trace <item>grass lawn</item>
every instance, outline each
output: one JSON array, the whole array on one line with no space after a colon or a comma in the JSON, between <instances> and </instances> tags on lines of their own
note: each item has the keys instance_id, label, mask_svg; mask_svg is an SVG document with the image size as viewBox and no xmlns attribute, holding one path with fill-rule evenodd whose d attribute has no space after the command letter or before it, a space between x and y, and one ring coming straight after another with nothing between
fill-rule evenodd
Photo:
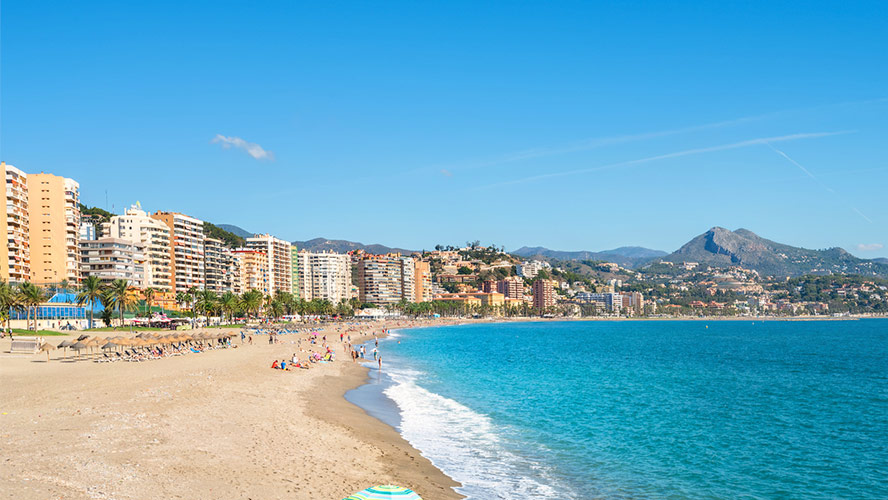
<instances>
[{"instance_id":1,"label":"grass lawn","mask_svg":"<svg viewBox=\"0 0 888 500\"><path fill-rule=\"evenodd\" d=\"M78 333L74 331L68 332L61 332L49 330L39 330L36 332L31 330L19 329L12 329L13 335L24 336L65 336Z\"/></svg>"},{"instance_id":2,"label":"grass lawn","mask_svg":"<svg viewBox=\"0 0 888 500\"><path fill-rule=\"evenodd\" d=\"M211 328L243 328L247 325L243 324L228 324L226 325L215 325L208 327Z\"/></svg>"},{"instance_id":3,"label":"grass lawn","mask_svg":"<svg viewBox=\"0 0 888 500\"><path fill-rule=\"evenodd\" d=\"M145 331L146 332L164 330L168 330L164 328L134 326L132 327L127 326L125 327L106 327L87 329L82 332L125 332L134 331L141 332Z\"/></svg>"}]
</instances>

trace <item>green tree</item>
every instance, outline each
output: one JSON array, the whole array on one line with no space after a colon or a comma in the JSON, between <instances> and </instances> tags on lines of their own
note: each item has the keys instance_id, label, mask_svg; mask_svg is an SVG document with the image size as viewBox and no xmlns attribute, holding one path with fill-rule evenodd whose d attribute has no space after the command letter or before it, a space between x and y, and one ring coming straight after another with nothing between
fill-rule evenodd
<instances>
[{"instance_id":1,"label":"green tree","mask_svg":"<svg viewBox=\"0 0 888 500\"><path fill-rule=\"evenodd\" d=\"M229 322L233 322L233 315L239 306L239 299L237 295L229 291L224 293L219 300L219 304L223 313L223 315L227 313L228 314Z\"/></svg>"},{"instance_id":2,"label":"green tree","mask_svg":"<svg viewBox=\"0 0 888 500\"><path fill-rule=\"evenodd\" d=\"M46 301L48 297L45 291L39 287L29 282L23 282L20 287L20 300L27 306L27 319L28 327L30 330L31 308L34 312L34 326L33 330L37 331L37 311L40 304Z\"/></svg>"},{"instance_id":3,"label":"green tree","mask_svg":"<svg viewBox=\"0 0 888 500\"><path fill-rule=\"evenodd\" d=\"M137 303L137 299L130 286L128 281L123 279L116 279L110 284L105 293L106 307L110 306L117 309L121 326L124 326L124 312L134 309Z\"/></svg>"},{"instance_id":4,"label":"green tree","mask_svg":"<svg viewBox=\"0 0 888 500\"><path fill-rule=\"evenodd\" d=\"M153 301L155 297L156 291L154 288L148 287L143 292L145 298L146 306L146 317L150 320L152 312L152 307Z\"/></svg>"},{"instance_id":5,"label":"green tree","mask_svg":"<svg viewBox=\"0 0 888 500\"><path fill-rule=\"evenodd\" d=\"M91 275L82 280L80 290L76 297L77 306L82 306L87 305L89 308L89 328L94 328L94 307L97 302L101 300L104 289L102 282L97 276Z\"/></svg>"},{"instance_id":6,"label":"green tree","mask_svg":"<svg viewBox=\"0 0 888 500\"><path fill-rule=\"evenodd\" d=\"M0 280L0 307L2 315L2 319L6 321L6 330L11 332L10 324L12 311L20 307L19 295L13 286L2 280Z\"/></svg>"},{"instance_id":7,"label":"green tree","mask_svg":"<svg viewBox=\"0 0 888 500\"><path fill-rule=\"evenodd\" d=\"M196 310L202 311L205 315L206 319L206 324L209 325L209 317L211 313L215 308L218 301L216 293L210 290L203 290L197 292L194 308Z\"/></svg>"}]
</instances>

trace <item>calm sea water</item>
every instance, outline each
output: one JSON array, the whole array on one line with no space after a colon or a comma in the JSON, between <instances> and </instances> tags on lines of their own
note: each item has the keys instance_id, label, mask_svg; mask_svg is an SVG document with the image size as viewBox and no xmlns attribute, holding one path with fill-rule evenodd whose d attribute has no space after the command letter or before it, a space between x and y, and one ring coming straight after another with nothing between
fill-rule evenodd
<instances>
[{"instance_id":1,"label":"calm sea water","mask_svg":"<svg viewBox=\"0 0 888 500\"><path fill-rule=\"evenodd\" d=\"M408 440L437 466L465 485L458 491L474 499L510 499L535 495L542 498L819 498L888 499L888 320L805 322L579 322L473 325L402 331L379 343L386 362L377 387L391 400L399 415L392 422Z\"/></svg>"}]
</instances>

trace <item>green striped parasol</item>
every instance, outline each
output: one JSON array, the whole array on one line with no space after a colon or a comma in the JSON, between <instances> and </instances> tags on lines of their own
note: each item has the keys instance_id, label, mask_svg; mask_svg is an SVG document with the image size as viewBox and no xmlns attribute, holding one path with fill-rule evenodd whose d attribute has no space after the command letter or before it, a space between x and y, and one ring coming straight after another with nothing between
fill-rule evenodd
<instances>
[{"instance_id":1,"label":"green striped parasol","mask_svg":"<svg viewBox=\"0 0 888 500\"><path fill-rule=\"evenodd\" d=\"M379 485L358 492L345 498L344 500L422 500L420 496L413 491L403 487L391 485Z\"/></svg>"}]
</instances>

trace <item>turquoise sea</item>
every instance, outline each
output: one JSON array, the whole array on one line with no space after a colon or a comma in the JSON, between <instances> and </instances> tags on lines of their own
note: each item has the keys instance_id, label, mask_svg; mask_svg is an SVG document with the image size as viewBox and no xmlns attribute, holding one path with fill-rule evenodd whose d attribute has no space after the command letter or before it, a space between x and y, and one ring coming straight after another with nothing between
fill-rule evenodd
<instances>
[{"instance_id":1,"label":"turquoise sea","mask_svg":"<svg viewBox=\"0 0 888 500\"><path fill-rule=\"evenodd\" d=\"M888 499L888 320L851 321L692 321L556 322L466 325L400 331L379 343L384 362L382 374L374 370L371 383L349 397L394 426L435 465L464 485L459 491L473 499L555 498L834 499Z\"/></svg>"}]
</instances>

